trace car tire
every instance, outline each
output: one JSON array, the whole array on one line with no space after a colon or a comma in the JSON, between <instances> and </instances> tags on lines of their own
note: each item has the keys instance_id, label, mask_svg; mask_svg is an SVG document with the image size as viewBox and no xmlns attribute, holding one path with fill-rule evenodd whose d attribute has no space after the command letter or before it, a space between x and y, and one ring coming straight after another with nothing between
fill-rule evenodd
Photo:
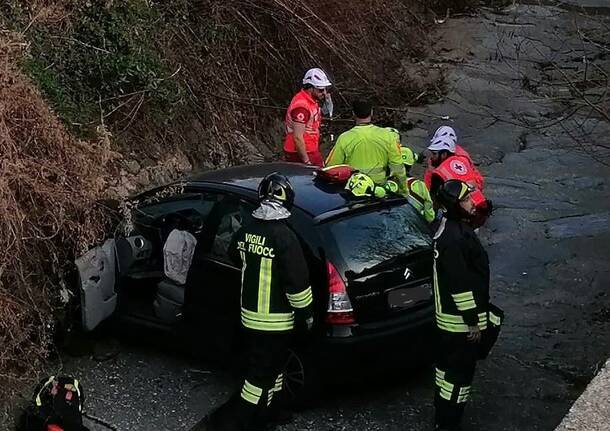
<instances>
[{"instance_id":1,"label":"car tire","mask_svg":"<svg viewBox=\"0 0 610 431\"><path fill-rule=\"evenodd\" d=\"M288 356L284 368L283 402L289 406L294 408L305 407L309 406L314 397L318 392L321 386L320 374L315 364L306 353L298 349L290 348Z\"/></svg>"}]
</instances>

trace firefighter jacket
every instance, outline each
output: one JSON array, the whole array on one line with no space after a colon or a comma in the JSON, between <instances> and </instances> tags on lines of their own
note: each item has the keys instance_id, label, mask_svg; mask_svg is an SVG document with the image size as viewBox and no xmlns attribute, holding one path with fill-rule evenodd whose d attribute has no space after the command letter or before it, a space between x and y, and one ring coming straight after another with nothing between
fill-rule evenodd
<instances>
[{"instance_id":1,"label":"firefighter jacket","mask_svg":"<svg viewBox=\"0 0 610 431\"><path fill-rule=\"evenodd\" d=\"M284 143L284 151L292 153L297 152L294 136L294 126L295 120L292 116L294 109L301 108L308 114L307 118L303 117L303 121L305 125L305 131L303 137L307 153L319 151L320 131L320 127L322 120L322 116L321 109L317 101L305 90L300 90L293 98L287 110L285 118L285 125L286 135ZM300 121L297 117L296 121Z\"/></svg>"},{"instance_id":2,"label":"firefighter jacket","mask_svg":"<svg viewBox=\"0 0 610 431\"><path fill-rule=\"evenodd\" d=\"M429 223L435 219L435 212L433 208L433 202L427 187L423 181L412 177L407 179L407 200L425 219Z\"/></svg>"},{"instance_id":3,"label":"firefighter jacket","mask_svg":"<svg viewBox=\"0 0 610 431\"><path fill-rule=\"evenodd\" d=\"M454 333L469 333L468 326L478 326L482 330L486 329L488 321L487 315L489 300L489 263L487 254L471 226L461 221L443 218L434 238L434 253L433 278L436 322L439 329Z\"/></svg>"},{"instance_id":4,"label":"firefighter jacket","mask_svg":"<svg viewBox=\"0 0 610 431\"><path fill-rule=\"evenodd\" d=\"M399 193L405 194L406 174L401 156L400 143L397 139L396 133L387 128L383 128L370 124L360 124L345 132L340 135L335 146L331 151L326 161L327 166L347 164L362 173L367 175L378 185L384 186L387 181L388 177L396 177L399 187Z\"/></svg>"},{"instance_id":5,"label":"firefighter jacket","mask_svg":"<svg viewBox=\"0 0 610 431\"><path fill-rule=\"evenodd\" d=\"M242 267L241 318L243 326L252 330L267 331L291 331L294 327L295 317L305 319L311 316L311 311L313 298L311 288L308 283L309 278L308 269L300 244L295 234L284 222L275 220L255 220L252 223L239 229L234 236L231 251L232 258Z\"/></svg>"}]
</instances>

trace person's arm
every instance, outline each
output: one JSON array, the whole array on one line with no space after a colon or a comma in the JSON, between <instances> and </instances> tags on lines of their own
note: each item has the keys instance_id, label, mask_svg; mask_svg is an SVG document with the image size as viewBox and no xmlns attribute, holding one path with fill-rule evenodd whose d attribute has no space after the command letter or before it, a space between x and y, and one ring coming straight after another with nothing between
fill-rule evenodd
<instances>
[{"instance_id":1,"label":"person's arm","mask_svg":"<svg viewBox=\"0 0 610 431\"><path fill-rule=\"evenodd\" d=\"M462 241L455 240L445 246L441 251L439 255L445 276L443 280L444 285L441 288L447 289L466 325L470 327L478 327L479 318L478 317L479 308L475 300L473 289L476 282L472 276L471 270L467 265L465 255L465 250L466 244Z\"/></svg>"},{"instance_id":2,"label":"person's arm","mask_svg":"<svg viewBox=\"0 0 610 431\"><path fill-rule=\"evenodd\" d=\"M345 153L343 148L343 144L342 135L337 139L336 143L327 157L325 165L328 166L333 166L343 164L345 164Z\"/></svg>"},{"instance_id":3,"label":"person's arm","mask_svg":"<svg viewBox=\"0 0 610 431\"><path fill-rule=\"evenodd\" d=\"M293 125L293 137L297 153L303 163L310 163L307 153L304 137L307 122L310 121L311 113L306 107L298 106L291 110L289 114Z\"/></svg>"},{"instance_id":4,"label":"person's arm","mask_svg":"<svg viewBox=\"0 0 610 431\"><path fill-rule=\"evenodd\" d=\"M406 180L407 180L405 167L402 161L401 153L400 148L400 143L395 141L392 133L392 138L388 146L389 167L390 171L390 177L395 177L397 180L399 188L398 193L403 195L407 194L406 184Z\"/></svg>"},{"instance_id":5,"label":"person's arm","mask_svg":"<svg viewBox=\"0 0 610 431\"><path fill-rule=\"evenodd\" d=\"M309 157L308 157L306 149L306 145L304 139L304 133L306 127L304 123L296 123L295 121L293 128L294 131L293 134L295 145L297 152L303 163L310 163Z\"/></svg>"},{"instance_id":6,"label":"person's arm","mask_svg":"<svg viewBox=\"0 0 610 431\"><path fill-rule=\"evenodd\" d=\"M426 221L430 223L435 219L436 214L434 208L433 202L429 191L424 182L420 180L416 180L413 184L412 187L414 190L421 198L423 202L423 214Z\"/></svg>"},{"instance_id":7,"label":"person's arm","mask_svg":"<svg viewBox=\"0 0 610 431\"><path fill-rule=\"evenodd\" d=\"M311 286L309 284L309 272L303 251L299 242L295 234L291 230L284 237L284 247L281 253L277 256L282 272L282 280L289 303L294 310L297 319L307 321L309 327L311 323L313 315L312 309L313 297Z\"/></svg>"}]
</instances>

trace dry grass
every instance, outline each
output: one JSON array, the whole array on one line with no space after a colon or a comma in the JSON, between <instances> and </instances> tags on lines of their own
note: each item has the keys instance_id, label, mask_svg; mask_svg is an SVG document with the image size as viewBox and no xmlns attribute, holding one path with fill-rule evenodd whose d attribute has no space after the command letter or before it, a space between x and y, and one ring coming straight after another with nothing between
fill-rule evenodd
<instances>
[{"instance_id":1,"label":"dry grass","mask_svg":"<svg viewBox=\"0 0 610 431\"><path fill-rule=\"evenodd\" d=\"M53 325L61 303L62 277L75 253L83 250L103 237L105 224L104 211L95 204L104 187L105 169L110 152L103 142L82 142L71 137L49 108L32 83L16 68L16 62L22 53L24 42L17 36L5 33L0 38L0 211L1 217L0 246L0 385L3 389L1 397L9 397L42 368L52 341Z\"/></svg>"}]
</instances>

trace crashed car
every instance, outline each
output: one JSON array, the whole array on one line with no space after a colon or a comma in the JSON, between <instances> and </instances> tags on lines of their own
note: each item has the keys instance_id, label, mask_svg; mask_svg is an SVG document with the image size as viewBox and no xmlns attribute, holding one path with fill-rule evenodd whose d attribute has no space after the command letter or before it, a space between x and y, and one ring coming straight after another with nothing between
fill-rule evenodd
<instances>
[{"instance_id":1,"label":"crashed car","mask_svg":"<svg viewBox=\"0 0 610 431\"><path fill-rule=\"evenodd\" d=\"M240 323L240 269L229 259L228 248L233 234L244 224L248 223L257 204L257 187L262 178L273 171L288 176L295 190L295 202L288 223L300 240L306 256L314 298L315 324L312 332L298 337L286 364L285 379L287 392L296 397L307 393L320 382L320 373L337 371L336 366L363 360L365 354L372 353L375 359L366 365L383 367L388 354L413 342L430 328L433 322L432 269L432 241L428 225L402 196L389 196L383 199L352 197L342 186L317 180L311 167L290 163L271 163L209 171L137 196L128 203L129 210L113 238L78 259L83 328L89 332L108 319L122 334L136 327L156 330L184 343L201 355L221 361L235 356L239 345ZM197 243L185 286L174 285L164 276L163 245L171 230L167 220L177 214L187 220ZM174 316L159 312L159 298L169 299L177 306Z\"/></svg>"}]
</instances>

